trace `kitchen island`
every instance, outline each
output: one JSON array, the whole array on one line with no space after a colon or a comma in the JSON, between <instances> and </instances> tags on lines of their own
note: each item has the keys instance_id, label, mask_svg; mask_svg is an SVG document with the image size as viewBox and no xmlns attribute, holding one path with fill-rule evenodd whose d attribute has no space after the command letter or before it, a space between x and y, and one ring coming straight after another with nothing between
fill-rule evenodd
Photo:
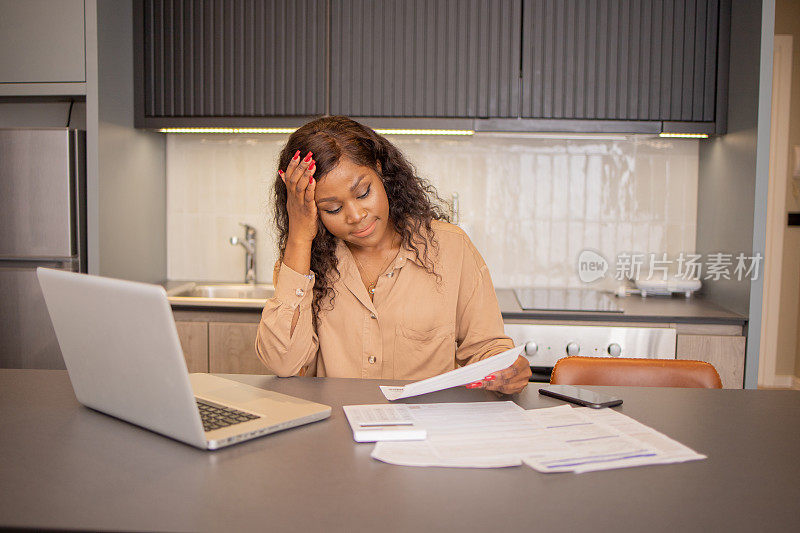
<instances>
[{"instance_id":1,"label":"kitchen island","mask_svg":"<svg viewBox=\"0 0 800 533\"><path fill-rule=\"evenodd\" d=\"M519 331L519 326L528 324L549 325L592 326L596 328L634 328L656 330L674 330L668 357L707 361L716 367L726 388L741 388L743 384L747 327L746 317L722 308L700 296L690 298L662 296L613 298L622 312L555 311L551 310L525 311L521 307L512 289L497 288L496 293L508 336L517 337L508 330L511 324ZM229 373L268 373L255 355L254 342L264 300L248 300L170 297L176 324L190 371ZM538 380L547 380L553 359L552 355L546 364L539 364L534 357L530 359ZM167 281L162 284L170 295L189 285L203 283L186 281ZM604 355L599 345L589 351L585 345L579 355ZM539 337L522 335L514 341L524 343ZM562 346L553 350L559 358L567 355ZM630 356L625 346L620 353L622 357ZM580 334L574 340L580 340Z\"/></svg>"},{"instance_id":2,"label":"kitchen island","mask_svg":"<svg viewBox=\"0 0 800 533\"><path fill-rule=\"evenodd\" d=\"M703 461L580 474L541 474L527 467L492 469L411 468L385 464L370 458L371 444L355 444L341 405L386 402L377 386L399 382L327 378L277 378L273 376L227 376L249 384L333 406L331 418L213 452L204 452L78 405L65 371L0 370L0 491L0 528L156 531L459 531L664 531L786 531L795 528L800 490L800 464L795 457L800 445L800 391L774 391L591 387L624 398L620 411L709 457ZM498 401L498 397L486 391L457 388L403 401L407 403ZM511 399L526 408L551 407L562 403L539 395L533 385Z\"/></svg>"}]
</instances>

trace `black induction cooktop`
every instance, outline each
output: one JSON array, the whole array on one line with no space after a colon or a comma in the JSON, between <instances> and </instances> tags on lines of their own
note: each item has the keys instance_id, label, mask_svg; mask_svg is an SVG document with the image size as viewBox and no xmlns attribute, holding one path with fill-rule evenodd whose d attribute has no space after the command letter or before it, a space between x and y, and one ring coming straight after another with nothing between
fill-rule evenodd
<instances>
[{"instance_id":1,"label":"black induction cooktop","mask_svg":"<svg viewBox=\"0 0 800 533\"><path fill-rule=\"evenodd\" d=\"M624 311L616 304L616 297L608 293L590 289L568 288L515 288L514 293L520 305L523 310L571 311L620 313Z\"/></svg>"}]
</instances>

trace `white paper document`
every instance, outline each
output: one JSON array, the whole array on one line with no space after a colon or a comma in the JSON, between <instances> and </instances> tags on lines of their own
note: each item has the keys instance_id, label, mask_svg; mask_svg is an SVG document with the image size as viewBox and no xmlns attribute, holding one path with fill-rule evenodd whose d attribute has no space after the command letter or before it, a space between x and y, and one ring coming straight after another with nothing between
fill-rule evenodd
<instances>
[{"instance_id":1,"label":"white paper document","mask_svg":"<svg viewBox=\"0 0 800 533\"><path fill-rule=\"evenodd\" d=\"M409 412L409 406L401 404L395 405L378 404L374 405L360 405L342 406L352 430L355 442L368 442L406 440L424 440L427 435L426 430L415 424L414 420Z\"/></svg>"},{"instance_id":2,"label":"white paper document","mask_svg":"<svg viewBox=\"0 0 800 533\"><path fill-rule=\"evenodd\" d=\"M387 463L410 466L495 467L522 465L521 458L537 445L526 430L528 424L525 410L510 401L502 402L448 403L407 405L410 415L418 426L425 428L428 436L425 441L409 442L378 442L372 452L372 457Z\"/></svg>"},{"instance_id":3,"label":"white paper document","mask_svg":"<svg viewBox=\"0 0 800 533\"><path fill-rule=\"evenodd\" d=\"M565 472L577 473L637 466L673 463L703 459L707 458L659 432L625 415L609 409L572 408L568 406L561 406L556 408L527 411L528 416L548 431L553 439L559 443L559 452L545 455L538 454L523 458L525 463L538 471L546 473Z\"/></svg>"},{"instance_id":4,"label":"white paper document","mask_svg":"<svg viewBox=\"0 0 800 533\"><path fill-rule=\"evenodd\" d=\"M443 374L402 386L380 386L381 391L389 401L421 395L463 385L481 380L491 373L507 368L513 364L524 349L524 344L501 353Z\"/></svg>"},{"instance_id":5,"label":"white paper document","mask_svg":"<svg viewBox=\"0 0 800 533\"><path fill-rule=\"evenodd\" d=\"M526 411L512 402L480 402L476 403L407 405L409 415L416 425L427 430L427 440L412 442L377 442L371 457L387 463L410 466L474 467L480 468L516 466L524 463L541 472L580 472L654 464L663 464L701 459L705 457L662 434L618 412L608 409L573 408L567 405Z\"/></svg>"}]
</instances>

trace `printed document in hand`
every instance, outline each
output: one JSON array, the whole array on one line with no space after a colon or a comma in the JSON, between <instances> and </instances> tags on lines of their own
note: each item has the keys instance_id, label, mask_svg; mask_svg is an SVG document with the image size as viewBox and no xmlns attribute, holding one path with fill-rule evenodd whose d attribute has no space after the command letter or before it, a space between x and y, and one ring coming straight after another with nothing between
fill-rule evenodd
<instances>
[{"instance_id":1,"label":"printed document in hand","mask_svg":"<svg viewBox=\"0 0 800 533\"><path fill-rule=\"evenodd\" d=\"M380 386L381 391L387 399L391 401L425 394L468 384L482 379L493 372L507 368L513 364L524 349L524 344L479 361L434 377L412 383L401 387L395 386Z\"/></svg>"}]
</instances>

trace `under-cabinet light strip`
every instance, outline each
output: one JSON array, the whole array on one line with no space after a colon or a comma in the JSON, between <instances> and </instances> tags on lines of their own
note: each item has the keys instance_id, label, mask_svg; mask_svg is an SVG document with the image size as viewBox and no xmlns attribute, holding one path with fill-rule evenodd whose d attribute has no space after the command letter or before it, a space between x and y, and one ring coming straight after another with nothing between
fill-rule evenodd
<instances>
[{"instance_id":1,"label":"under-cabinet light strip","mask_svg":"<svg viewBox=\"0 0 800 533\"><path fill-rule=\"evenodd\" d=\"M162 128L157 131L164 133L220 133L235 134L239 133L258 134L292 134L297 128ZM474 130L456 130L434 129L374 129L377 133L385 135L452 135L463 136L474 135Z\"/></svg>"},{"instance_id":2,"label":"under-cabinet light strip","mask_svg":"<svg viewBox=\"0 0 800 533\"><path fill-rule=\"evenodd\" d=\"M376 132L383 135L440 135L463 136L468 136L476 134L473 130L456 130L434 129L375 129Z\"/></svg>"},{"instance_id":3,"label":"under-cabinet light strip","mask_svg":"<svg viewBox=\"0 0 800 533\"><path fill-rule=\"evenodd\" d=\"M241 128L197 127L195 128L162 128L157 131L164 133L205 133L236 134L244 133L247 134L292 134L297 128ZM432 135L455 136L470 136L475 134L474 130L421 129L380 129L374 129L378 133L384 135ZM658 137L675 138L709 138L709 134L699 133L660 133ZM572 134L548 134L546 135L567 136Z\"/></svg>"},{"instance_id":4,"label":"under-cabinet light strip","mask_svg":"<svg viewBox=\"0 0 800 533\"><path fill-rule=\"evenodd\" d=\"M660 133L658 137L679 138L709 138L709 134L697 133Z\"/></svg>"},{"instance_id":5,"label":"under-cabinet light strip","mask_svg":"<svg viewBox=\"0 0 800 533\"><path fill-rule=\"evenodd\" d=\"M263 134L289 134L295 131L297 128L217 128L210 127L206 128L160 128L158 132L165 133L240 133Z\"/></svg>"}]
</instances>

